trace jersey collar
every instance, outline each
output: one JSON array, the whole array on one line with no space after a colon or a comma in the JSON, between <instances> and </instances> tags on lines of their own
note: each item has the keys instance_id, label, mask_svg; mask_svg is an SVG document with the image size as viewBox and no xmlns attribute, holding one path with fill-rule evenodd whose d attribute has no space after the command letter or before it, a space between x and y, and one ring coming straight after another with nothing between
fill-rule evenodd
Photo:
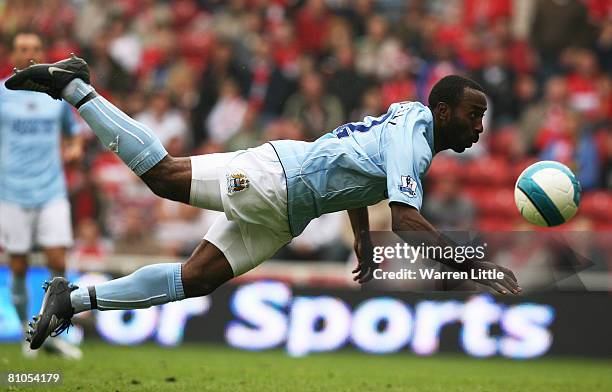
<instances>
[{"instance_id":1,"label":"jersey collar","mask_svg":"<svg viewBox=\"0 0 612 392\"><path fill-rule=\"evenodd\" d=\"M433 115L429 107L426 107L426 111L428 115L428 124L426 128L425 136L432 153L432 156L435 155L434 142L433 121Z\"/></svg>"}]
</instances>

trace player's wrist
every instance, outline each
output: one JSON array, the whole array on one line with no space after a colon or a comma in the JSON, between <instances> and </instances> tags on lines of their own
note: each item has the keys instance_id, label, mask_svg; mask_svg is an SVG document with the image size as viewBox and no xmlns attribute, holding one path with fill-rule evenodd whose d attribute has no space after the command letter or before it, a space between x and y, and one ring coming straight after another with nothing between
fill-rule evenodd
<instances>
[{"instance_id":1,"label":"player's wrist","mask_svg":"<svg viewBox=\"0 0 612 392\"><path fill-rule=\"evenodd\" d=\"M454 259L445 259L441 260L437 260L447 266L456 270L463 272L468 272L473 269L478 267L477 266L478 261L474 260L465 260L461 262L459 262Z\"/></svg>"}]
</instances>

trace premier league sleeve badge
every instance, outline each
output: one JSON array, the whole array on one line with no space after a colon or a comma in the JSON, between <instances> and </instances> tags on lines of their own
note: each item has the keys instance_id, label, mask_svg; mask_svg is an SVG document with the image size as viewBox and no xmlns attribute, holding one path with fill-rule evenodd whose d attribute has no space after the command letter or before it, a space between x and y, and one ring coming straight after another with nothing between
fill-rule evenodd
<instances>
[{"instance_id":1,"label":"premier league sleeve badge","mask_svg":"<svg viewBox=\"0 0 612 392\"><path fill-rule=\"evenodd\" d=\"M416 197L417 186L417 182L410 176L401 176L401 185L399 185L399 190L403 193L410 197Z\"/></svg>"}]
</instances>

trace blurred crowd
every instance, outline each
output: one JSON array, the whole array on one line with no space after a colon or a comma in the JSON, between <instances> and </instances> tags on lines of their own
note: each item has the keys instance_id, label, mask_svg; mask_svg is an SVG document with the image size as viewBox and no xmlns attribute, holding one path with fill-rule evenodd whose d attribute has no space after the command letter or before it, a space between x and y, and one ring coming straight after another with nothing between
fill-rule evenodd
<instances>
[{"instance_id":1,"label":"blurred crowd","mask_svg":"<svg viewBox=\"0 0 612 392\"><path fill-rule=\"evenodd\" d=\"M471 76L485 88L489 98L484 141L461 156L445 153L436 158L426 183L425 215L443 229L515 229L522 224L512 200L515 177L532 161L546 159L564 162L576 172L586 195L576 225L567 228L612 230L612 25L612 3L608 0L215 0L0 0L0 72L2 77L10 73L10 40L16 31L33 28L44 36L48 61L59 61L73 51L90 63L95 89L131 116L153 128L171 154L179 156L244 149L272 139L312 140L342 124L385 112L392 102L411 100L426 102L431 86L444 75L455 73ZM112 153L105 150L89 130L84 161L67 169L79 255L103 256L114 252L181 256L190 253L215 218L215 214L156 198ZM313 221L305 233L278 254L278 258L340 260L350 257L351 240L345 213L337 213ZM385 205L372 208L372 229L389 228L389 212Z\"/></svg>"}]
</instances>

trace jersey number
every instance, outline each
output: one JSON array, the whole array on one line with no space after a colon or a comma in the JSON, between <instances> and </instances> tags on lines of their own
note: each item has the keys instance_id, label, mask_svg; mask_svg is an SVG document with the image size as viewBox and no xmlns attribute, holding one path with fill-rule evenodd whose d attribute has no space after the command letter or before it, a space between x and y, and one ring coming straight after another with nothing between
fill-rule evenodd
<instances>
[{"instance_id":1,"label":"jersey number","mask_svg":"<svg viewBox=\"0 0 612 392\"><path fill-rule=\"evenodd\" d=\"M331 132L338 138L343 138L349 136L353 132L367 132L373 127L381 124L388 119L392 112L388 112L380 117L375 118L370 121L366 122L354 122L345 124L340 126Z\"/></svg>"}]
</instances>

